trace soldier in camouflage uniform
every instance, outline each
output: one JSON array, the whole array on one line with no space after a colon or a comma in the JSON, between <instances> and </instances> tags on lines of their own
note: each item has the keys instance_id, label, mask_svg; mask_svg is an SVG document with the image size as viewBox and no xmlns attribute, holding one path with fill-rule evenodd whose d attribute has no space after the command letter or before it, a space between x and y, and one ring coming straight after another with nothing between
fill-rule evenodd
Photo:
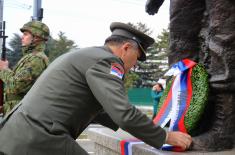
<instances>
[{"instance_id":1,"label":"soldier in camouflage uniform","mask_svg":"<svg viewBox=\"0 0 235 155\"><path fill-rule=\"evenodd\" d=\"M2 79L4 83L4 94L5 92L4 101L4 114L8 113L24 96L28 91L39 76L48 65L48 59L44 52L45 50L45 43L48 39L49 35L49 28L44 23L37 21L31 21L25 24L24 24L22 28L20 29L23 34L22 39L22 48L23 56L14 68L13 70L8 68L8 61L0 61L0 79Z\"/></svg>"}]
</instances>

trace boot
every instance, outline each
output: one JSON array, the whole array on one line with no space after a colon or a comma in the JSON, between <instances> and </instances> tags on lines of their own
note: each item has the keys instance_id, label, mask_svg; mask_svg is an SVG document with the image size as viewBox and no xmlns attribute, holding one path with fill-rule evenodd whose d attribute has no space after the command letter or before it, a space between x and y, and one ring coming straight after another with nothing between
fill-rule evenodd
<instances>
[{"instance_id":1,"label":"boot","mask_svg":"<svg viewBox=\"0 0 235 155\"><path fill-rule=\"evenodd\" d=\"M212 120L212 124L208 131L205 132L195 137L193 137L193 142L191 148L191 150L205 151L219 151L233 148L234 139L235 127L235 97L234 92L217 92L217 94L213 95L214 101L213 100L214 108L214 112L215 112ZM210 115L212 114L208 113L206 113Z\"/></svg>"}]
</instances>

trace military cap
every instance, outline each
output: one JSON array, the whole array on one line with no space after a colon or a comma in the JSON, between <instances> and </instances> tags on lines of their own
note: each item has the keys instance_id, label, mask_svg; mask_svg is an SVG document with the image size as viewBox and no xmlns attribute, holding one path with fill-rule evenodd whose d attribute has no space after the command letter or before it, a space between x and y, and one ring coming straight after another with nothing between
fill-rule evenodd
<instances>
[{"instance_id":1,"label":"military cap","mask_svg":"<svg viewBox=\"0 0 235 155\"><path fill-rule=\"evenodd\" d=\"M146 52L147 48L153 44L154 43L154 39L150 37L142 32L138 30L137 30L130 25L119 22L114 22L110 24L110 29L112 33L111 37L112 36L121 36L132 40L136 42L137 42L138 45L142 53L140 58L137 60L144 61L146 60Z\"/></svg>"}]
</instances>

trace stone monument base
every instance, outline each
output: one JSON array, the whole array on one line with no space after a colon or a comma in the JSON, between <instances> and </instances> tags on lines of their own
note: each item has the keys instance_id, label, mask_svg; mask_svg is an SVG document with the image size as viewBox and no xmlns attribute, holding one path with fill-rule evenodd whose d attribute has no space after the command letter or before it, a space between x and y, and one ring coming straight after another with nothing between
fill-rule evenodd
<instances>
[{"instance_id":1,"label":"stone monument base","mask_svg":"<svg viewBox=\"0 0 235 155\"><path fill-rule=\"evenodd\" d=\"M116 132L113 131L107 128L89 128L87 132L89 140L90 138L93 143L94 141L94 151L96 155L120 155L121 153L120 144L119 144L122 139L129 139L134 137L132 136L126 132L120 129ZM223 151L217 152L203 152L187 151L182 153L180 152L174 152L158 150L146 144L136 144L138 145L133 145L132 150L133 150L132 154L135 155L235 155L235 148L232 150Z\"/></svg>"}]
</instances>

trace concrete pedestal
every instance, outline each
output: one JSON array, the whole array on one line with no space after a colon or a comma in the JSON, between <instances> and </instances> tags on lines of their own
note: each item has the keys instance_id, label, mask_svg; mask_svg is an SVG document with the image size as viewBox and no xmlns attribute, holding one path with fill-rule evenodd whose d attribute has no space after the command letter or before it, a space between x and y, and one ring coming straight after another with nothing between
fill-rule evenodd
<instances>
[{"instance_id":1,"label":"concrete pedestal","mask_svg":"<svg viewBox=\"0 0 235 155\"><path fill-rule=\"evenodd\" d=\"M122 139L129 139L134 137L122 130L117 130L119 131L115 132L107 128L92 128L87 131L89 139L94 142L94 151L96 155L120 155L120 144L119 144ZM173 152L165 151L158 150L146 144L137 144L132 147L133 152L131 153L134 155L235 155L235 148L232 150L217 152L199 152L189 151L181 153L177 152Z\"/></svg>"}]
</instances>

